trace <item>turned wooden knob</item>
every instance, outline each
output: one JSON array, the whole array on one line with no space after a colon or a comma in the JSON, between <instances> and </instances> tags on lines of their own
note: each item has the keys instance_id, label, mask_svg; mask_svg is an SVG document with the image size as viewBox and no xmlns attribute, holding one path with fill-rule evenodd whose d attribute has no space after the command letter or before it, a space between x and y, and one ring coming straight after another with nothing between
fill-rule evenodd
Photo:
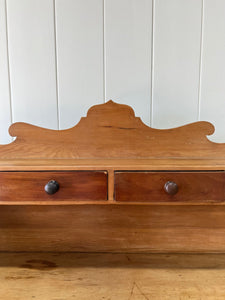
<instances>
[{"instance_id":1,"label":"turned wooden knob","mask_svg":"<svg viewBox=\"0 0 225 300\"><path fill-rule=\"evenodd\" d=\"M178 191L178 186L175 182L171 181L167 181L164 186L164 190L170 195L175 195Z\"/></svg>"},{"instance_id":2,"label":"turned wooden knob","mask_svg":"<svg viewBox=\"0 0 225 300\"><path fill-rule=\"evenodd\" d=\"M59 184L58 182L54 180L50 180L45 186L45 192L49 194L53 194L56 193L59 189Z\"/></svg>"}]
</instances>

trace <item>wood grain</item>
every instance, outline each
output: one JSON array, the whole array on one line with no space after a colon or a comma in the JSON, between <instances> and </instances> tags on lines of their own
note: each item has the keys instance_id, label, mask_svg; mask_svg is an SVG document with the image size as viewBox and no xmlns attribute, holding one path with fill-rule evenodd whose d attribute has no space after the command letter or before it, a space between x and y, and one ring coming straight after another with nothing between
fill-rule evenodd
<instances>
[{"instance_id":1,"label":"wood grain","mask_svg":"<svg viewBox=\"0 0 225 300\"><path fill-rule=\"evenodd\" d=\"M82 118L78 125L70 129L58 131L45 129L22 123L13 124L10 128L10 134L17 137L13 143L0 147L0 178L1 182L0 191L2 196L0 214L0 251L42 251L129 252L225 252L224 236L225 232L224 180L225 160L225 145L210 142L206 136L213 132L213 126L206 122L200 122L169 130L156 130L145 125L135 116L131 107L110 102L90 108L86 118ZM137 176L143 176L141 171L164 171L163 175L158 173L154 180L155 185L153 189L156 202L141 202L149 192L149 181L147 177L132 179L130 184L127 178L123 183L123 199L129 196L133 202L114 201L115 172L139 171ZM164 202L158 184L164 184L166 180L175 180L180 188L175 201ZM51 179L57 180L60 185L59 191L51 196L44 192L44 185ZM170 173L164 170L171 171L183 171Z\"/></svg>"},{"instance_id":2,"label":"wood grain","mask_svg":"<svg viewBox=\"0 0 225 300\"><path fill-rule=\"evenodd\" d=\"M220 202L225 201L225 172L115 172L115 201L122 201L159 202L215 202ZM174 195L170 195L164 191L165 182L171 181L177 184L178 188L178 192Z\"/></svg>"},{"instance_id":3,"label":"wood grain","mask_svg":"<svg viewBox=\"0 0 225 300\"><path fill-rule=\"evenodd\" d=\"M0 146L0 159L107 159L138 159L142 158L149 159L173 159L177 158L188 159L225 159L225 145L211 142L205 136L214 133L214 128L212 124L205 122L199 122L172 129L164 130L159 130L151 128L143 124L140 118L135 117L134 112L131 107L110 101L105 104L97 105L90 108L86 118L82 118L80 122L74 127L70 129L58 131L41 128L23 123L16 123L9 128L10 134L17 137L15 141L8 145Z\"/></svg>"},{"instance_id":4,"label":"wood grain","mask_svg":"<svg viewBox=\"0 0 225 300\"><path fill-rule=\"evenodd\" d=\"M73 172L0 172L0 201L4 203L4 201L15 201L13 202L22 201L45 201L81 201L93 200L91 201L107 200L107 172L82 171L84 172L75 171ZM47 194L44 189L46 184L51 180L56 180L59 184L59 189L55 194L51 195Z\"/></svg>"},{"instance_id":5,"label":"wood grain","mask_svg":"<svg viewBox=\"0 0 225 300\"><path fill-rule=\"evenodd\" d=\"M17 206L13 206L1 206L0 215L0 251L62 251L107 252L194 252L202 253L217 252L225 252L225 244L224 240L225 230L225 206L147 206L143 205L139 206L132 205L110 206L95 205L83 206Z\"/></svg>"},{"instance_id":6,"label":"wood grain","mask_svg":"<svg viewBox=\"0 0 225 300\"><path fill-rule=\"evenodd\" d=\"M207 171L211 170L220 171L225 171L225 159L217 160L219 159L198 159L200 160L192 159L124 159L109 159L104 159L13 159L8 160L0 159L0 171L11 171L15 170L19 171L24 170L24 171L39 170L39 171L44 170L100 170L144 170L148 171L161 170L161 171L168 170L192 170L197 171L202 170Z\"/></svg>"},{"instance_id":7,"label":"wood grain","mask_svg":"<svg viewBox=\"0 0 225 300\"><path fill-rule=\"evenodd\" d=\"M224 280L225 274L225 256L222 254L199 255L171 254L140 254L66 253L0 253L0 298L6 300L22 300L27 299L56 300L75 300L73 299L85 300L89 299L96 300L104 299L111 300L184 300L188 299L193 300L223 300L225 296Z\"/></svg>"}]
</instances>

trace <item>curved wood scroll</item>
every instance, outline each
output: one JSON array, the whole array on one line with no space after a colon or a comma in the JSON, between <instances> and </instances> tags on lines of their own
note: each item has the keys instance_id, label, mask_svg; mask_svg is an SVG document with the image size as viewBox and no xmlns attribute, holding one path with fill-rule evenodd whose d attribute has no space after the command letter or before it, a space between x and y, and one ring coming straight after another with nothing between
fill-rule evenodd
<instances>
[{"instance_id":1,"label":"curved wood scroll","mask_svg":"<svg viewBox=\"0 0 225 300\"><path fill-rule=\"evenodd\" d=\"M172 129L161 130L151 128L142 123L141 119L135 116L133 109L126 105L119 104L109 101L108 103L93 106L88 110L87 117L83 117L77 125L67 130L54 130L46 129L24 123L14 123L9 129L10 136L17 137L15 141L10 144L0 146L0 159L77 159L118 158L116 159L141 158L151 159L158 158L191 158L206 159L225 158L225 144L217 144L208 140L206 136L211 135L214 131L214 126L207 122L198 122Z\"/></svg>"}]
</instances>

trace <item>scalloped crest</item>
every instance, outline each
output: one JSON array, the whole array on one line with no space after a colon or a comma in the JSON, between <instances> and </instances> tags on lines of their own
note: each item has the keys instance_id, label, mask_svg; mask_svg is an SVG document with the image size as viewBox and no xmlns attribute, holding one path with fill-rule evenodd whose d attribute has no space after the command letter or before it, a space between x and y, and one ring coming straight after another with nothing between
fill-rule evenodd
<instances>
[{"instance_id":1,"label":"scalloped crest","mask_svg":"<svg viewBox=\"0 0 225 300\"><path fill-rule=\"evenodd\" d=\"M198 122L171 129L160 130L149 127L142 122L140 118L136 117L132 108L126 105L118 104L110 100L109 102L91 107L88 111L87 116L82 118L76 126L66 130L52 130L39 127L24 123L15 123L9 127L9 132L11 136L17 137L15 141L10 144L0 146L0 159L101 159L114 158L118 159L143 158L147 159L162 158L197 158L204 159L225 158L225 144L217 144L208 140L206 136L211 135L214 131L214 126L207 122Z\"/></svg>"}]
</instances>

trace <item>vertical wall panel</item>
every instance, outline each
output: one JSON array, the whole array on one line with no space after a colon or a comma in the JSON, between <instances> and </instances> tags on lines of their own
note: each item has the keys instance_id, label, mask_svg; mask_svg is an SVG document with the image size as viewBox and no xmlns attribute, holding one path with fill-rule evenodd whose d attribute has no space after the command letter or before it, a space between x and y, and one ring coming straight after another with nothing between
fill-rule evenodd
<instances>
[{"instance_id":1,"label":"vertical wall panel","mask_svg":"<svg viewBox=\"0 0 225 300\"><path fill-rule=\"evenodd\" d=\"M54 33L53 0L7 0L9 50L9 56L11 75L13 121L20 121L32 123L41 126L52 128L57 128L57 110L55 62Z\"/></svg>"},{"instance_id":2,"label":"vertical wall panel","mask_svg":"<svg viewBox=\"0 0 225 300\"><path fill-rule=\"evenodd\" d=\"M0 142L1 144L10 142L12 140L8 133L8 128L11 122L10 105L10 96L9 73L8 67L7 46L7 34L6 23L5 4L5 0L0 0Z\"/></svg>"},{"instance_id":3,"label":"vertical wall panel","mask_svg":"<svg viewBox=\"0 0 225 300\"><path fill-rule=\"evenodd\" d=\"M201 102L200 119L210 121L215 125L216 129L214 136L209 139L219 142L225 142L225 0L217 0L213 1L209 0L205 0L204 3L203 48L202 65L201 88Z\"/></svg>"},{"instance_id":4,"label":"vertical wall panel","mask_svg":"<svg viewBox=\"0 0 225 300\"><path fill-rule=\"evenodd\" d=\"M79 121L80 117L85 116L89 107L97 103L103 103L103 0L63 0L65 1L56 0L56 34L57 46L58 68L59 107L60 125L61 129L70 127Z\"/></svg>"},{"instance_id":5,"label":"vertical wall panel","mask_svg":"<svg viewBox=\"0 0 225 300\"><path fill-rule=\"evenodd\" d=\"M135 109L136 115L141 117L144 122L149 124L150 120L151 92L151 51L152 29L152 0L105 0L105 65L106 87L106 100L112 99L117 102L125 103L130 105Z\"/></svg>"},{"instance_id":6,"label":"vertical wall panel","mask_svg":"<svg viewBox=\"0 0 225 300\"><path fill-rule=\"evenodd\" d=\"M200 119L210 121L216 125L216 133L211 139L217 141L225 141L224 127L225 113L225 5L223 0L73 0L0 0L0 143L6 143L11 140L7 131L11 122L21 121L51 128L67 128L73 126L86 112L91 105L110 99L133 106L137 115L146 123L158 128L174 127ZM201 32L202 10L203 12L203 29ZM5 12L5 3L7 3L7 16ZM7 22L8 24L8 46L7 43Z\"/></svg>"},{"instance_id":7,"label":"vertical wall panel","mask_svg":"<svg viewBox=\"0 0 225 300\"><path fill-rule=\"evenodd\" d=\"M154 74L153 97L153 126L160 128L179 126L186 123L196 121L198 114L199 71L200 53L201 29L201 0L155 0L154 29Z\"/></svg>"}]
</instances>

